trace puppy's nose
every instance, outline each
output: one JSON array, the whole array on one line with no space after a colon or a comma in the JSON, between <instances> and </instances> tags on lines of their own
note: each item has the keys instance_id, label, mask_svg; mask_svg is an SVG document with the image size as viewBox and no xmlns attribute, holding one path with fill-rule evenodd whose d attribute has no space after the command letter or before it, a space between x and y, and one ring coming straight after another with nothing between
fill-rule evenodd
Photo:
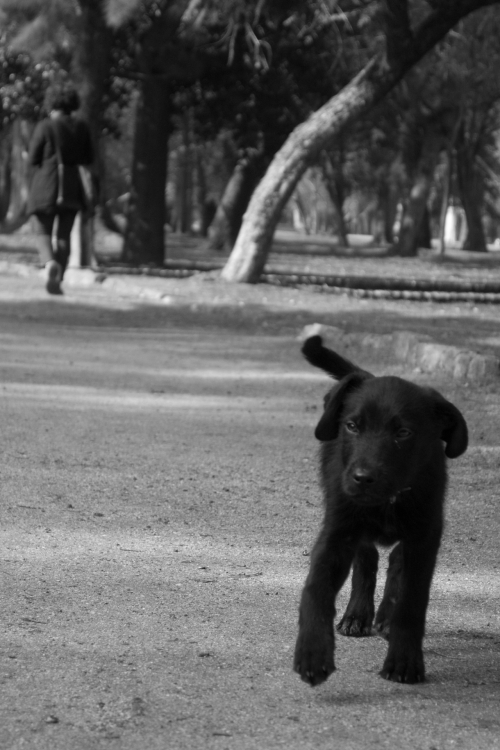
<instances>
[{"instance_id":1,"label":"puppy's nose","mask_svg":"<svg viewBox=\"0 0 500 750\"><path fill-rule=\"evenodd\" d=\"M358 485L362 486L366 486L375 483L375 478L374 471L364 467L358 467L354 469L352 476L354 480Z\"/></svg>"}]
</instances>

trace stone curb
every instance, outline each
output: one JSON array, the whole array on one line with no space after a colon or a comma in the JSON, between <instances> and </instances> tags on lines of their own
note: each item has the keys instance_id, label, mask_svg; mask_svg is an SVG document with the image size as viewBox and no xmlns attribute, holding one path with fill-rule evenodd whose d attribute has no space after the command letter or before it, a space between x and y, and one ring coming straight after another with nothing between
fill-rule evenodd
<instances>
[{"instance_id":1,"label":"stone curb","mask_svg":"<svg viewBox=\"0 0 500 750\"><path fill-rule=\"evenodd\" d=\"M500 359L494 356L435 342L427 335L403 331L380 335L360 332L348 333L339 328L318 324L305 327L302 339L318 334L323 336L326 344L332 348L337 348L348 357L355 360L359 358L379 362L395 361L425 373L444 376L462 384L471 383L476 384L498 382L500 374Z\"/></svg>"}]
</instances>

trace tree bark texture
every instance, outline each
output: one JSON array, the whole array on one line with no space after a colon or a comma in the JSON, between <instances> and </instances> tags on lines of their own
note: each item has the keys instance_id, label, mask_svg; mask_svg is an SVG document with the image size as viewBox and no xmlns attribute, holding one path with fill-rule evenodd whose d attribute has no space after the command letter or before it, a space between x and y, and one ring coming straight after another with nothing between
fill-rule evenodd
<instances>
[{"instance_id":1,"label":"tree bark texture","mask_svg":"<svg viewBox=\"0 0 500 750\"><path fill-rule=\"evenodd\" d=\"M165 253L164 230L166 217L165 190L167 170L168 139L170 124L170 93L164 81L153 77L147 77L142 81L137 107L135 132L134 137L132 175L122 260L130 264L147 263L157 265L163 265Z\"/></svg>"},{"instance_id":2,"label":"tree bark texture","mask_svg":"<svg viewBox=\"0 0 500 750\"><path fill-rule=\"evenodd\" d=\"M398 14L394 15L394 2L390 2L387 12L389 19L387 25L387 55L379 55L372 59L352 81L307 120L296 128L275 156L264 177L253 194L234 248L221 276L228 281L256 283L262 273L271 245L274 232L282 211L303 173L325 147L352 121L369 110L389 92L401 79L461 18L481 7L498 3L500 0L455 0L455 2L435 3L435 9L413 33L409 33L404 11L398 22ZM399 33L403 36L395 42L395 35ZM391 55L396 47L400 55Z\"/></svg>"}]
</instances>

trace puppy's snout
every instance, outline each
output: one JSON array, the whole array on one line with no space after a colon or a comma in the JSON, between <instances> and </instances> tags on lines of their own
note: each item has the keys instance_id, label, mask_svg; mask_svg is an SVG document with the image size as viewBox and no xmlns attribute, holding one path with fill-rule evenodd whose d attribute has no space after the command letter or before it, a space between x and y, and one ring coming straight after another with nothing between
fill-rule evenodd
<instances>
[{"instance_id":1,"label":"puppy's snout","mask_svg":"<svg viewBox=\"0 0 500 750\"><path fill-rule=\"evenodd\" d=\"M376 474L374 470L366 467L359 467L355 467L352 473L352 477L354 481L360 488L369 486L374 484L376 480Z\"/></svg>"}]
</instances>

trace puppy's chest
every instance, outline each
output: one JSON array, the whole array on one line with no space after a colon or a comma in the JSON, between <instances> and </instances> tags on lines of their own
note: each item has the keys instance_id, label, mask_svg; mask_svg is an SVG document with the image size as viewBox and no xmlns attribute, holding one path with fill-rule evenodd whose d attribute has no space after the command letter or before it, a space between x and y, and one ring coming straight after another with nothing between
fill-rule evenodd
<instances>
[{"instance_id":1,"label":"puppy's chest","mask_svg":"<svg viewBox=\"0 0 500 750\"><path fill-rule=\"evenodd\" d=\"M401 539L404 533L404 525L401 521L399 510L394 504L389 503L382 507L374 509L363 509L358 512L357 517L358 530L364 540L377 542L383 545L390 545Z\"/></svg>"}]
</instances>

